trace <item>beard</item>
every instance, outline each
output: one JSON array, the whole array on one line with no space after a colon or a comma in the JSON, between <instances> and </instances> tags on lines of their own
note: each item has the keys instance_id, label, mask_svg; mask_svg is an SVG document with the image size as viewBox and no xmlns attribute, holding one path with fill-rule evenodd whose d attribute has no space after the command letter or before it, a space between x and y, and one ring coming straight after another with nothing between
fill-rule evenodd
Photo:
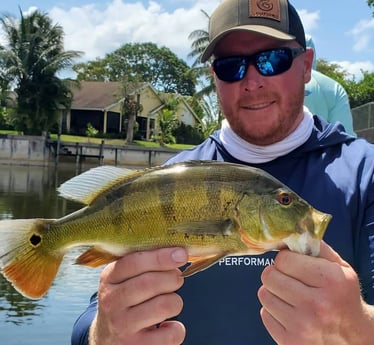
<instances>
[{"instance_id":1,"label":"beard","mask_svg":"<svg viewBox=\"0 0 374 345\"><path fill-rule=\"evenodd\" d=\"M300 87L298 92L293 94L287 99L280 103L279 98L275 96L265 97L263 99L279 99L273 105L269 107L269 111L264 110L264 113L260 116L253 114L257 111L247 110L239 105L235 107L235 111L228 112L225 116L233 131L244 140L254 145L265 146L273 144L282 140L295 130L302 120L303 116L304 87ZM256 101L246 99L240 101L244 104L251 104Z\"/></svg>"}]
</instances>

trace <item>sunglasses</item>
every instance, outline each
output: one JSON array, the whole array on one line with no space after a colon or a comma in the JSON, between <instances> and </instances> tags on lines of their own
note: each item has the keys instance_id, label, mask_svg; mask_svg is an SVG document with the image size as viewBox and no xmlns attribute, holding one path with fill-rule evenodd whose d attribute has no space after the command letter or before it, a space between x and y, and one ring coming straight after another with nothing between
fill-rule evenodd
<instances>
[{"instance_id":1,"label":"sunglasses","mask_svg":"<svg viewBox=\"0 0 374 345\"><path fill-rule=\"evenodd\" d=\"M295 58L305 52L305 49L301 47L295 48L285 47L267 50L248 56L231 56L214 59L212 66L215 73L220 80L227 82L235 82L243 79L244 78L250 64L253 64L258 72L263 76L274 76L286 72L291 66Z\"/></svg>"}]
</instances>

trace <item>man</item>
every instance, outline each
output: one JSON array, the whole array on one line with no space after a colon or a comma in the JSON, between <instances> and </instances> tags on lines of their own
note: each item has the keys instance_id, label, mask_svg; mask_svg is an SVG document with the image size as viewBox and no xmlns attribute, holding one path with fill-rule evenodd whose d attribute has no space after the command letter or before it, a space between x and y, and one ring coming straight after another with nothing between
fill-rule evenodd
<instances>
[{"instance_id":1,"label":"man","mask_svg":"<svg viewBox=\"0 0 374 345\"><path fill-rule=\"evenodd\" d=\"M353 127L353 120L349 102L349 98L345 90L342 85L333 79L323 74L316 70L316 49L312 38L310 35L306 35L306 46L312 48L314 51L314 56L311 76L311 80L306 84L305 93L304 105L306 105L312 114L317 114L329 122L333 123L339 121L344 127L346 132L356 137Z\"/></svg>"},{"instance_id":2,"label":"man","mask_svg":"<svg viewBox=\"0 0 374 345\"><path fill-rule=\"evenodd\" d=\"M199 345L247 344L268 345L276 343L282 345L368 345L374 342L374 309L369 303L374 303L373 276L374 262L374 190L373 186L374 148L362 139L357 139L345 133L341 125L328 123L303 110L304 86L310 79L314 51L306 48L304 31L296 10L285 0L225 0L210 17L210 43L203 55L203 61L213 58L212 68L223 113L226 118L221 129L196 148L181 153L167 163L195 159L214 159L246 164L264 169L289 186L318 209L333 215L318 257L312 257L285 250L247 257L227 258L205 271L183 280L177 268L185 264L188 258L183 248L167 248L153 251L132 253L107 266L102 273L97 296L93 297L89 307L75 323L72 339L73 344L86 344L89 335L89 344L174 345L178 344Z\"/></svg>"}]
</instances>

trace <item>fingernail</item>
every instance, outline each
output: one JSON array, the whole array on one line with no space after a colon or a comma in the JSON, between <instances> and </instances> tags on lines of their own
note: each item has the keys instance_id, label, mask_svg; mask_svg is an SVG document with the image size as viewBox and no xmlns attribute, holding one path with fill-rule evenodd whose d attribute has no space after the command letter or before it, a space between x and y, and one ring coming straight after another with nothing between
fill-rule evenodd
<instances>
[{"instance_id":1,"label":"fingernail","mask_svg":"<svg viewBox=\"0 0 374 345\"><path fill-rule=\"evenodd\" d=\"M187 262L188 257L187 256L186 250L182 248L177 248L179 249L174 250L171 254L172 259L176 262L179 263L183 263Z\"/></svg>"}]
</instances>

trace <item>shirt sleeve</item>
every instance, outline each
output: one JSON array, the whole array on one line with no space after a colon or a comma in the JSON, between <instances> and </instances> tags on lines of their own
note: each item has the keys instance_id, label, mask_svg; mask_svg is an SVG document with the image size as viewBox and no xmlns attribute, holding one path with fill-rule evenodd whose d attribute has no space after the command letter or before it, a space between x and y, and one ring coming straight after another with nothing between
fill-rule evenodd
<instances>
[{"instance_id":1,"label":"shirt sleeve","mask_svg":"<svg viewBox=\"0 0 374 345\"><path fill-rule=\"evenodd\" d=\"M356 252L357 272L360 278L361 289L364 298L367 303L374 305L374 228L374 182L372 177L372 181L368 186L364 195L366 205L363 216L363 222L361 230L357 235L358 237L355 242L359 245L356 246Z\"/></svg>"},{"instance_id":2,"label":"shirt sleeve","mask_svg":"<svg viewBox=\"0 0 374 345\"><path fill-rule=\"evenodd\" d=\"M71 339L71 345L88 345L88 341L89 331L91 324L96 314L97 310L97 292L90 298L90 303L86 310L82 313L76 321L73 327Z\"/></svg>"},{"instance_id":3,"label":"shirt sleeve","mask_svg":"<svg viewBox=\"0 0 374 345\"><path fill-rule=\"evenodd\" d=\"M353 119L350 107L349 100L347 93L341 84L329 77L313 69L311 81L306 86L304 103L313 114L316 114L322 117L330 123L340 122L344 126L346 133L356 136L353 127Z\"/></svg>"},{"instance_id":4,"label":"shirt sleeve","mask_svg":"<svg viewBox=\"0 0 374 345\"><path fill-rule=\"evenodd\" d=\"M356 136L353 127L353 119L350 107L349 100L348 96L345 90L339 83L335 83L334 104L330 107L329 116L329 121L333 123L339 121L342 123L347 133Z\"/></svg>"}]
</instances>

